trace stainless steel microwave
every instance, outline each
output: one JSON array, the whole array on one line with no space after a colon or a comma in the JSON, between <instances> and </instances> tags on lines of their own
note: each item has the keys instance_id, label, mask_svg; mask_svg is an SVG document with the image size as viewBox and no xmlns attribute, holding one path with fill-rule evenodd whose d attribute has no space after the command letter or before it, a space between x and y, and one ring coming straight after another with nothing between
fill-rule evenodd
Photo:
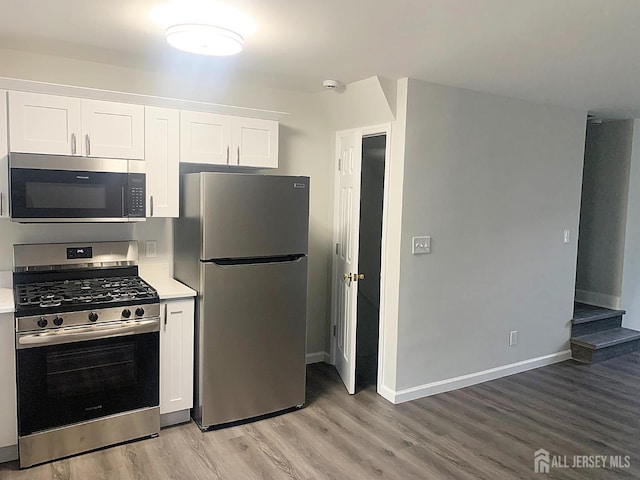
<instances>
[{"instance_id":1,"label":"stainless steel microwave","mask_svg":"<svg viewBox=\"0 0 640 480\"><path fill-rule=\"evenodd\" d=\"M146 206L144 162L131 160L15 153L10 153L9 158L10 196L10 216L13 221L24 223L49 222L110 222L144 220Z\"/></svg>"}]
</instances>

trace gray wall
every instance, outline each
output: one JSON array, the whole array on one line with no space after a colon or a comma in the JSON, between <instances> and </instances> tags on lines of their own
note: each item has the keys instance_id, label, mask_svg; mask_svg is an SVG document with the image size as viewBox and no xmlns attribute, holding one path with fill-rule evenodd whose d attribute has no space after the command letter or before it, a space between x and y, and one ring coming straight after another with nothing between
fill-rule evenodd
<instances>
[{"instance_id":1,"label":"gray wall","mask_svg":"<svg viewBox=\"0 0 640 480\"><path fill-rule=\"evenodd\" d=\"M622 285L624 250L633 124L632 120L622 120L588 125L586 133L578 257L576 281L576 299L611 308L619 308Z\"/></svg>"},{"instance_id":2,"label":"gray wall","mask_svg":"<svg viewBox=\"0 0 640 480\"><path fill-rule=\"evenodd\" d=\"M640 211L640 120L633 120L632 149L630 163L629 186L627 209L624 257L621 306L627 312L623 319L623 326L634 329L640 330Z\"/></svg>"},{"instance_id":3,"label":"gray wall","mask_svg":"<svg viewBox=\"0 0 640 480\"><path fill-rule=\"evenodd\" d=\"M398 321L396 390L405 389L567 350L573 305L576 253L575 235L578 225L586 112L528 102L409 80L407 103ZM432 235L432 254L417 256L411 255L411 236ZM509 331L519 330L519 345L508 347ZM571 243L563 244L563 231L567 227L573 234Z\"/></svg>"}]
</instances>

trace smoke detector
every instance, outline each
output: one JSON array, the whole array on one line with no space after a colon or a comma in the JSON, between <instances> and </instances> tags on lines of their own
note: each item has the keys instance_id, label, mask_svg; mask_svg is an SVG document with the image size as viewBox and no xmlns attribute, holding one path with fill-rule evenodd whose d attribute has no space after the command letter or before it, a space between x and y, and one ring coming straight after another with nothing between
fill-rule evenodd
<instances>
[{"instance_id":1,"label":"smoke detector","mask_svg":"<svg viewBox=\"0 0 640 480\"><path fill-rule=\"evenodd\" d=\"M335 80L324 80L322 84L324 89L333 90L335 90L341 87L341 83L339 81Z\"/></svg>"}]
</instances>

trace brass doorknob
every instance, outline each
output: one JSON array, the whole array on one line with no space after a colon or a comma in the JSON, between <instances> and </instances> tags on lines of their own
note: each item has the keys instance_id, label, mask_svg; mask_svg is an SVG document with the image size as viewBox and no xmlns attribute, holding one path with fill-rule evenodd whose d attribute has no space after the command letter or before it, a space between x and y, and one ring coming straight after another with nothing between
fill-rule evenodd
<instances>
[{"instance_id":1,"label":"brass doorknob","mask_svg":"<svg viewBox=\"0 0 640 480\"><path fill-rule=\"evenodd\" d=\"M365 279L365 274L361 273L357 274L354 274L354 279L362 280Z\"/></svg>"},{"instance_id":2,"label":"brass doorknob","mask_svg":"<svg viewBox=\"0 0 640 480\"><path fill-rule=\"evenodd\" d=\"M347 273L343 274L344 281L345 280L352 280L353 278L351 273Z\"/></svg>"}]
</instances>

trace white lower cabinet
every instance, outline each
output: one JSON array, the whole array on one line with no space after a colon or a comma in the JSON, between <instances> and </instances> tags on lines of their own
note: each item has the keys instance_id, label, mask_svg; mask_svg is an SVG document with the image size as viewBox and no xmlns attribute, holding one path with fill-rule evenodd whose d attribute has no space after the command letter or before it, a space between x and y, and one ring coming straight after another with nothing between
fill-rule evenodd
<instances>
[{"instance_id":1,"label":"white lower cabinet","mask_svg":"<svg viewBox=\"0 0 640 480\"><path fill-rule=\"evenodd\" d=\"M0 462L17 459L17 421L15 359L15 339L14 318L13 314L0 314L0 377L3 385L0 391L0 434Z\"/></svg>"},{"instance_id":2,"label":"white lower cabinet","mask_svg":"<svg viewBox=\"0 0 640 480\"><path fill-rule=\"evenodd\" d=\"M160 404L161 426L184 422L189 420L189 411L193 404L194 332L194 298L167 300L161 301L160 352Z\"/></svg>"}]
</instances>

